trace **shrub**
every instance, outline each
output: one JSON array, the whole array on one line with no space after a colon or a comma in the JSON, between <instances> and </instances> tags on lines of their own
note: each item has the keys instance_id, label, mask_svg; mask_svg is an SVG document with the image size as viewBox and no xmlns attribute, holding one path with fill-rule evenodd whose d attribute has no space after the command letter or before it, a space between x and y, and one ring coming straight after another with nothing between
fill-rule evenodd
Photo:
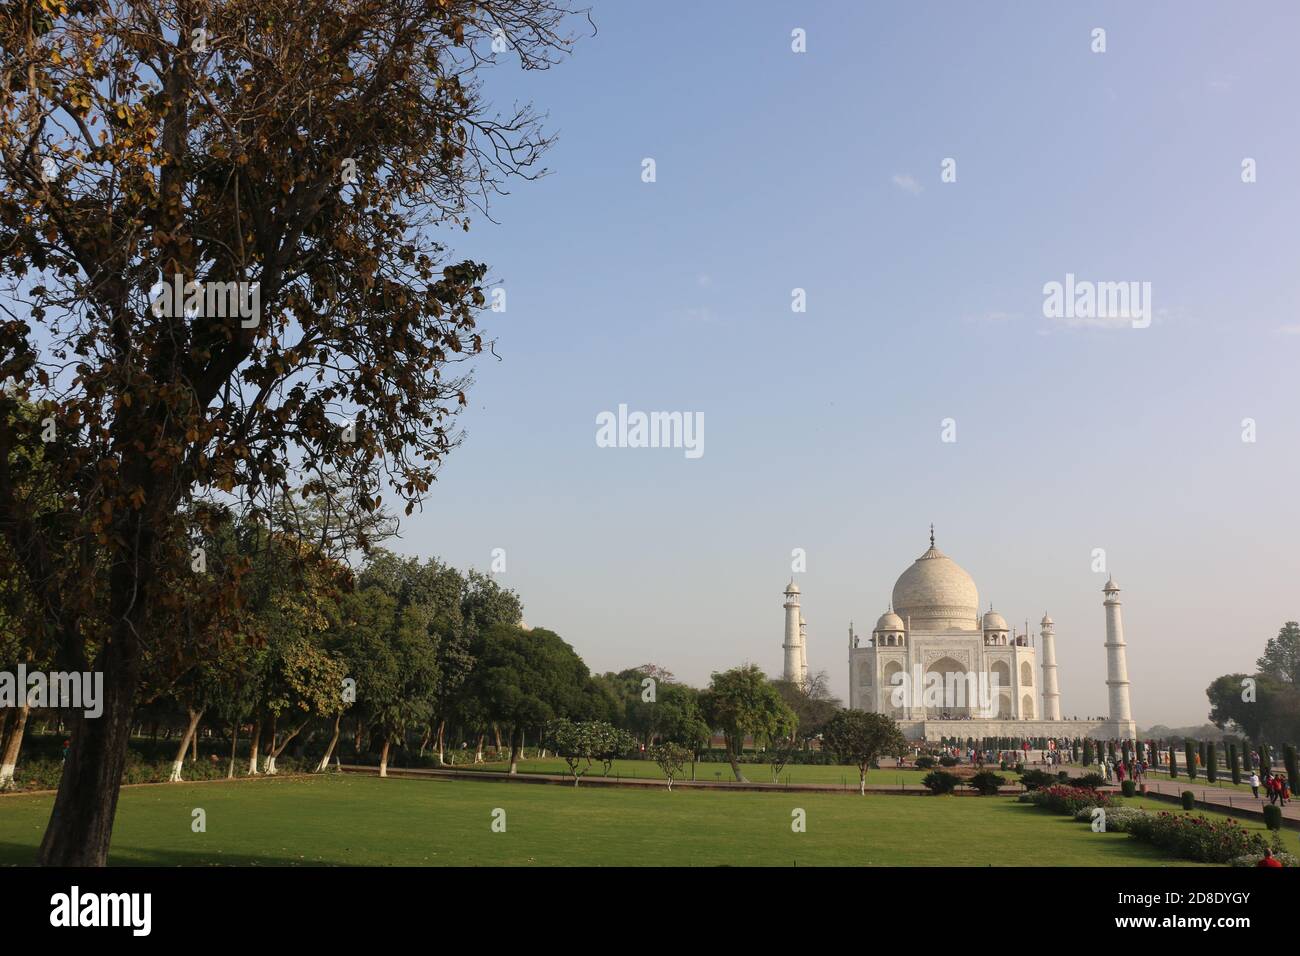
<instances>
[{"instance_id":1,"label":"shrub","mask_svg":"<svg viewBox=\"0 0 1300 956\"><path fill-rule=\"evenodd\" d=\"M1029 801L1054 812L1073 816L1082 809L1100 806L1105 808L1111 805L1108 797L1094 789L1057 785L1028 793Z\"/></svg>"},{"instance_id":2,"label":"shrub","mask_svg":"<svg viewBox=\"0 0 1300 956\"><path fill-rule=\"evenodd\" d=\"M1130 779L1126 779L1121 784L1121 792L1124 797L1134 797L1136 794L1136 782Z\"/></svg>"},{"instance_id":3,"label":"shrub","mask_svg":"<svg viewBox=\"0 0 1300 956\"><path fill-rule=\"evenodd\" d=\"M1075 785L1082 788L1095 790L1101 787L1106 780L1102 774L1095 773L1083 774L1075 780Z\"/></svg>"},{"instance_id":4,"label":"shrub","mask_svg":"<svg viewBox=\"0 0 1300 956\"><path fill-rule=\"evenodd\" d=\"M1178 769L1176 752L1171 742L1169 753L1169 773L1171 779L1176 779L1178 776Z\"/></svg>"},{"instance_id":5,"label":"shrub","mask_svg":"<svg viewBox=\"0 0 1300 956\"><path fill-rule=\"evenodd\" d=\"M924 755L918 757L914 762L916 769L923 769L927 770L933 768L936 763L934 756Z\"/></svg>"},{"instance_id":6,"label":"shrub","mask_svg":"<svg viewBox=\"0 0 1300 956\"><path fill-rule=\"evenodd\" d=\"M1106 810L1105 823L1107 832L1127 832L1134 818L1148 815L1147 811L1131 807L1114 807ZM1095 807L1086 807L1078 811L1074 816L1077 821L1092 824Z\"/></svg>"},{"instance_id":7,"label":"shrub","mask_svg":"<svg viewBox=\"0 0 1300 956\"><path fill-rule=\"evenodd\" d=\"M1206 777L1209 782L1213 783L1217 781L1217 749L1215 743L1209 741L1205 746L1206 757L1205 758Z\"/></svg>"},{"instance_id":8,"label":"shrub","mask_svg":"<svg viewBox=\"0 0 1300 956\"><path fill-rule=\"evenodd\" d=\"M939 764L943 767L954 767L958 762L956 758L945 754L939 758Z\"/></svg>"},{"instance_id":9,"label":"shrub","mask_svg":"<svg viewBox=\"0 0 1300 956\"><path fill-rule=\"evenodd\" d=\"M1058 779L1048 772L1042 769L1020 770L1020 783L1028 790L1037 790L1051 785Z\"/></svg>"},{"instance_id":10,"label":"shrub","mask_svg":"<svg viewBox=\"0 0 1300 956\"><path fill-rule=\"evenodd\" d=\"M941 770L934 770L927 774L921 782L936 795L951 794L961 782L961 778L954 774Z\"/></svg>"},{"instance_id":11,"label":"shrub","mask_svg":"<svg viewBox=\"0 0 1300 956\"><path fill-rule=\"evenodd\" d=\"M1231 774L1231 778L1234 785L1240 784L1242 776L1241 769L1240 755L1236 744L1229 744L1229 762Z\"/></svg>"},{"instance_id":12,"label":"shrub","mask_svg":"<svg viewBox=\"0 0 1300 956\"><path fill-rule=\"evenodd\" d=\"M1211 820L1203 816L1190 816L1165 812L1155 814L1144 814L1130 818L1127 822L1129 835L1172 853L1177 856L1201 862L1226 863L1237 857L1250 854L1262 855L1268 844L1262 835L1249 833L1233 819Z\"/></svg>"},{"instance_id":13,"label":"shrub","mask_svg":"<svg viewBox=\"0 0 1300 956\"><path fill-rule=\"evenodd\" d=\"M1265 825L1269 830L1276 831L1280 830L1282 823L1282 811L1279 806L1272 804L1266 804L1263 808L1263 813Z\"/></svg>"},{"instance_id":14,"label":"shrub","mask_svg":"<svg viewBox=\"0 0 1300 956\"><path fill-rule=\"evenodd\" d=\"M991 771L986 770L975 774L967 781L967 785L982 795L996 795L1000 787L1006 783L1006 779L1000 775Z\"/></svg>"},{"instance_id":15,"label":"shrub","mask_svg":"<svg viewBox=\"0 0 1300 956\"><path fill-rule=\"evenodd\" d=\"M1184 810L1189 811L1193 809L1195 804L1195 797L1193 792L1189 790L1187 791L1183 791L1181 795L1181 803Z\"/></svg>"}]
</instances>

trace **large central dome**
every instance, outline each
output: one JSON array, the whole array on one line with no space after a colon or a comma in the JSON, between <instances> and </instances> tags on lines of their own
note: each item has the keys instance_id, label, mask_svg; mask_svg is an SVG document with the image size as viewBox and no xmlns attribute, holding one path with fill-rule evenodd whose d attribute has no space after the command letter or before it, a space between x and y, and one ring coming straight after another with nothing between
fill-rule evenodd
<instances>
[{"instance_id":1,"label":"large central dome","mask_svg":"<svg viewBox=\"0 0 1300 956\"><path fill-rule=\"evenodd\" d=\"M935 547L932 534L930 548L922 555L898 578L892 593L893 611L906 620L910 617L911 627L929 630L957 628L971 630L979 629L979 599L976 584L967 572Z\"/></svg>"}]
</instances>

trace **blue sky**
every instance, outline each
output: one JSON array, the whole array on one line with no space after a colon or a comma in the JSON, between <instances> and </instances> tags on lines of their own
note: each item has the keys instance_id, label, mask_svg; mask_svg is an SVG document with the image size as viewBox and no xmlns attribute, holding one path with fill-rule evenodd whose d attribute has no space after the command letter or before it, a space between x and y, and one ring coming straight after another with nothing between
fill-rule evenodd
<instances>
[{"instance_id":1,"label":"blue sky","mask_svg":"<svg viewBox=\"0 0 1300 956\"><path fill-rule=\"evenodd\" d=\"M479 362L462 445L448 460L423 513L406 521L398 549L487 570L494 547L506 549L505 584L521 592L528 622L561 632L597 671L656 661L692 683L746 660L780 671L783 592L793 547L809 553L803 587L810 665L847 696L847 622L867 632L936 522L939 547L972 573L982 594L1013 622L1055 617L1065 715L1105 711L1102 593L1091 552L1101 546L1124 592L1134 715L1139 724L1200 722L1213 676L1249 667L1284 621L1298 617L1296 368L1300 143L1295 116L1299 8L1283 3L609 3L594 5L598 34L579 42L570 61L544 74L498 69L488 87L496 101L533 100L559 135L544 181L520 184L466 235L447 234L457 253L488 261L507 292L507 312L484 317L502 359ZM1042 286L1069 273L1091 280L1151 282L1154 319L1149 328L1082 326L1044 317ZM706 452L596 447L595 416L618 407L704 413ZM807 30L807 54L790 52L793 28ZM790 311L794 287L807 289L807 313ZM957 183L940 182L940 162L956 159ZM940 442L942 419L956 419L957 442ZM1106 53L1090 51L1092 28L1106 29ZM1243 158L1257 161L1258 182L1241 182ZM644 157L656 160L657 182L641 182ZM1256 420L1257 441L1242 442L1242 419Z\"/></svg>"}]
</instances>

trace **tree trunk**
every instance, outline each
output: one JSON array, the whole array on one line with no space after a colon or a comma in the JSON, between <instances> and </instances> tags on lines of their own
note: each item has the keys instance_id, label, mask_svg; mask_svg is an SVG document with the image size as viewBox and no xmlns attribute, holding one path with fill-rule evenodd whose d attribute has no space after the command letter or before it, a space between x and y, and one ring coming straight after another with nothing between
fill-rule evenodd
<instances>
[{"instance_id":1,"label":"tree trunk","mask_svg":"<svg viewBox=\"0 0 1300 956\"><path fill-rule=\"evenodd\" d=\"M445 744L445 729L446 723L444 719L439 724L437 732L437 742L438 760L440 766L444 764Z\"/></svg>"},{"instance_id":2,"label":"tree trunk","mask_svg":"<svg viewBox=\"0 0 1300 956\"><path fill-rule=\"evenodd\" d=\"M510 761L509 774L513 775L518 773L518 763L523 744L523 738L522 731L511 735L510 748Z\"/></svg>"},{"instance_id":3,"label":"tree trunk","mask_svg":"<svg viewBox=\"0 0 1300 956\"><path fill-rule=\"evenodd\" d=\"M325 772L328 768L329 761L339 740L340 733L341 717L341 713L336 716L334 724L332 737L321 761L317 768L317 772Z\"/></svg>"},{"instance_id":4,"label":"tree trunk","mask_svg":"<svg viewBox=\"0 0 1300 956\"><path fill-rule=\"evenodd\" d=\"M29 714L29 707L25 703L17 708L6 729L3 750L0 754L0 792L14 788L14 775ZM26 688L20 690L20 699L25 699Z\"/></svg>"},{"instance_id":5,"label":"tree trunk","mask_svg":"<svg viewBox=\"0 0 1300 956\"><path fill-rule=\"evenodd\" d=\"M272 713L269 729L269 736L266 746L266 750L267 754L264 765L264 772L267 776L276 774L275 762L279 752L276 747L276 743L278 716L279 715Z\"/></svg>"},{"instance_id":6,"label":"tree trunk","mask_svg":"<svg viewBox=\"0 0 1300 956\"><path fill-rule=\"evenodd\" d=\"M390 740L385 736L381 750L379 770L379 777L387 777L387 766L390 747Z\"/></svg>"},{"instance_id":7,"label":"tree trunk","mask_svg":"<svg viewBox=\"0 0 1300 956\"><path fill-rule=\"evenodd\" d=\"M503 749L499 724L493 723L492 727L495 741L495 747L498 757Z\"/></svg>"},{"instance_id":8,"label":"tree trunk","mask_svg":"<svg viewBox=\"0 0 1300 956\"><path fill-rule=\"evenodd\" d=\"M736 782L748 782L742 772L739 764L735 746L730 738L726 738L726 743L728 758L731 768L735 777Z\"/></svg>"},{"instance_id":9,"label":"tree trunk","mask_svg":"<svg viewBox=\"0 0 1300 956\"><path fill-rule=\"evenodd\" d=\"M240 726L238 719L232 723L231 746L231 750L227 778L234 779L237 746Z\"/></svg>"},{"instance_id":10,"label":"tree trunk","mask_svg":"<svg viewBox=\"0 0 1300 956\"><path fill-rule=\"evenodd\" d=\"M484 763L484 748L485 734L479 733L477 740L476 751L474 761L475 764L479 764Z\"/></svg>"},{"instance_id":11,"label":"tree trunk","mask_svg":"<svg viewBox=\"0 0 1300 956\"><path fill-rule=\"evenodd\" d=\"M146 600L146 582L138 579L127 561L112 573L113 606L110 619L116 622L95 663L103 676L103 711L97 719L88 719L82 711L69 712L70 744L52 813L36 859L41 866L81 867L106 865L127 751L141 664L136 634L144 626L140 609ZM67 645L79 647L80 636L68 636Z\"/></svg>"},{"instance_id":12,"label":"tree trunk","mask_svg":"<svg viewBox=\"0 0 1300 956\"><path fill-rule=\"evenodd\" d=\"M258 766L259 746L261 730L261 720L255 720L250 741L250 752L249 775L257 775L259 772Z\"/></svg>"},{"instance_id":13,"label":"tree trunk","mask_svg":"<svg viewBox=\"0 0 1300 956\"><path fill-rule=\"evenodd\" d=\"M191 762L197 762L199 754L198 751L198 739L200 735L200 729L196 726L195 730L191 738Z\"/></svg>"},{"instance_id":14,"label":"tree trunk","mask_svg":"<svg viewBox=\"0 0 1300 956\"><path fill-rule=\"evenodd\" d=\"M191 742L197 735L197 727L203 713L202 709L187 708L189 720L185 733L182 738L173 765L169 782L182 782L182 770L184 759L191 746Z\"/></svg>"},{"instance_id":15,"label":"tree trunk","mask_svg":"<svg viewBox=\"0 0 1300 956\"><path fill-rule=\"evenodd\" d=\"M867 776L865 768L860 768L860 795L865 796L865 792L866 778Z\"/></svg>"}]
</instances>

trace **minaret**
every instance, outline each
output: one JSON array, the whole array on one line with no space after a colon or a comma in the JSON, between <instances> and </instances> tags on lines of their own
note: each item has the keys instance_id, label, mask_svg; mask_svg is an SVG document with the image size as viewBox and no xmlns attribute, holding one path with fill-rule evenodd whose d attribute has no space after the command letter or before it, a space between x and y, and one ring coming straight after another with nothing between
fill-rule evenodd
<instances>
[{"instance_id":1,"label":"minaret","mask_svg":"<svg viewBox=\"0 0 1300 956\"><path fill-rule=\"evenodd\" d=\"M808 673L806 637L806 622L800 612L799 621L799 646L800 674L799 679L801 686L806 686L808 679Z\"/></svg>"},{"instance_id":2,"label":"minaret","mask_svg":"<svg viewBox=\"0 0 1300 956\"><path fill-rule=\"evenodd\" d=\"M1054 621L1045 613L1041 622L1043 720L1061 720L1057 671L1054 643Z\"/></svg>"},{"instance_id":3,"label":"minaret","mask_svg":"<svg viewBox=\"0 0 1300 956\"><path fill-rule=\"evenodd\" d=\"M1109 709L1108 731L1117 739L1135 739L1137 735L1131 712L1126 657L1126 647L1123 631L1121 604L1119 597L1120 588L1111 576L1103 589L1105 596L1104 605L1106 613L1106 637Z\"/></svg>"},{"instance_id":4,"label":"minaret","mask_svg":"<svg viewBox=\"0 0 1300 956\"><path fill-rule=\"evenodd\" d=\"M786 681L801 682L800 622L801 618L799 600L800 589L792 578L786 589L784 606L785 612L784 666L783 677Z\"/></svg>"}]
</instances>

